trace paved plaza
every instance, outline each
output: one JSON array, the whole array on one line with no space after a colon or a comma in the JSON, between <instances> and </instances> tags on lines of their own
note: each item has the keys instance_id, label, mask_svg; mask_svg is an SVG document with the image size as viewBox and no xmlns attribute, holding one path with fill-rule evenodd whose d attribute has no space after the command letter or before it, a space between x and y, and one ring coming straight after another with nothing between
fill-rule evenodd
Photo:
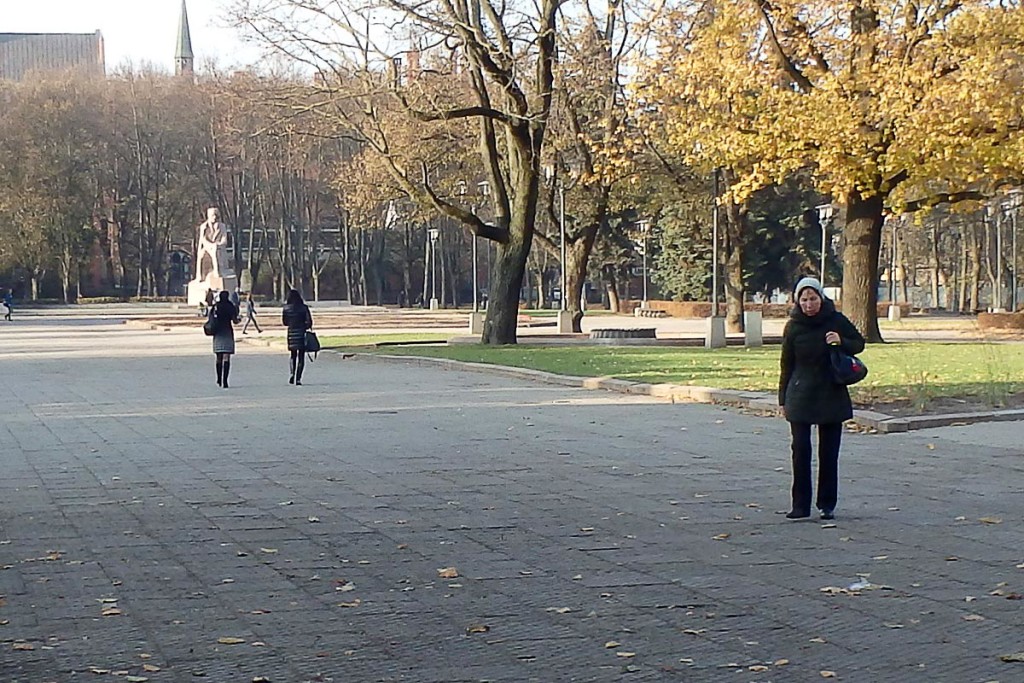
<instances>
[{"instance_id":1,"label":"paved plaza","mask_svg":"<svg viewBox=\"0 0 1024 683\"><path fill-rule=\"evenodd\" d=\"M326 354L308 368L302 387L288 386L286 352L240 342L228 391L216 387L210 341L196 328L153 332L107 319L53 314L0 325L0 682L13 683L93 681L334 682L788 681L1009 683L1024 680L1024 664L1000 659L1024 651L1024 442L1020 423L985 424L895 435L847 434L841 458L840 502L835 523L787 521L789 475L787 423L712 406L673 404L642 397L534 384L507 378Z\"/></svg>"}]
</instances>

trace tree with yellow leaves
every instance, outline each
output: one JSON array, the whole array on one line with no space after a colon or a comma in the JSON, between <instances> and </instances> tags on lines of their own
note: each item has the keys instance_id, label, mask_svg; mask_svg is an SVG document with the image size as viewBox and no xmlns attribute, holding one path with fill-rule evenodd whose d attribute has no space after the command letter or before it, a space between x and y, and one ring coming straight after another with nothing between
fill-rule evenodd
<instances>
[{"instance_id":1,"label":"tree with yellow leaves","mask_svg":"<svg viewBox=\"0 0 1024 683\"><path fill-rule=\"evenodd\" d=\"M660 108L669 141L697 166L730 168L737 174L726 201L741 201L758 188L782 180L798 169L809 169L820 189L846 208L842 308L871 341L882 340L877 323L878 256L885 212L914 211L928 206L982 198L1021 175L1022 162L1020 85L1024 55L1024 12L1018 2L975 0L713 0L686 4L661 25L659 55L643 67L646 105Z\"/></svg>"}]
</instances>

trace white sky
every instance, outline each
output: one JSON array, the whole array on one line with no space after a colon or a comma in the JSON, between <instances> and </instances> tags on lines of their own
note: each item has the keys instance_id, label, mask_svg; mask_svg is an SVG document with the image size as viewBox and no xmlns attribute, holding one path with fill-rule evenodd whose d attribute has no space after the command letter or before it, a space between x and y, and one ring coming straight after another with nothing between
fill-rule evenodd
<instances>
[{"instance_id":1,"label":"white sky","mask_svg":"<svg viewBox=\"0 0 1024 683\"><path fill-rule=\"evenodd\" d=\"M103 36L108 74L129 60L136 65L148 62L163 70L172 71L181 4L181 0L0 0L0 33L34 32L39 33L55 32L90 33L100 29ZM260 53L258 48L243 41L240 31L230 27L225 12L230 0L186 0L193 51L197 70L212 58L222 67L240 66L258 61Z\"/></svg>"}]
</instances>

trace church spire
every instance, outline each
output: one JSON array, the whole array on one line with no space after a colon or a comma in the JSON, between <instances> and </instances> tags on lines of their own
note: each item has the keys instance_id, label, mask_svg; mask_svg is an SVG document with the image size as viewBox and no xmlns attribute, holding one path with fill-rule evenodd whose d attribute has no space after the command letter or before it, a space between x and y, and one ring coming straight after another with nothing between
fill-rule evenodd
<instances>
[{"instance_id":1,"label":"church spire","mask_svg":"<svg viewBox=\"0 0 1024 683\"><path fill-rule=\"evenodd\" d=\"M188 20L185 0L182 0L181 15L180 15L176 50L175 55L175 71L176 75L187 75L191 76L193 72L194 55L192 49Z\"/></svg>"}]
</instances>

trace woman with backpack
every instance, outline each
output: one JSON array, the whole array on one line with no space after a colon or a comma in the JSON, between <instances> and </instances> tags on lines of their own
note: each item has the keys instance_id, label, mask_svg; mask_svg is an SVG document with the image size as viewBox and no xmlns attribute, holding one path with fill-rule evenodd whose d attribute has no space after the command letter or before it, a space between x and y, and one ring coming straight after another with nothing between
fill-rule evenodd
<instances>
[{"instance_id":1,"label":"woman with backpack","mask_svg":"<svg viewBox=\"0 0 1024 683\"><path fill-rule=\"evenodd\" d=\"M300 385L305 363L306 345L306 331L311 329L313 325L310 309L304 302L300 293L293 288L288 294L286 303L282 310L282 323L287 329L287 344L290 354L290 384Z\"/></svg>"},{"instance_id":2,"label":"woman with backpack","mask_svg":"<svg viewBox=\"0 0 1024 683\"><path fill-rule=\"evenodd\" d=\"M850 320L837 310L833 302L825 296L820 280L807 276L798 282L794 290L796 301L784 330L782 348L778 399L790 424L792 439L792 507L786 518L797 519L810 517L812 492L811 463L812 456L811 427L817 424L818 438L818 487L816 504L823 520L833 520L838 491L838 459L844 422L854 417L848 387L833 380L829 345L839 346L843 352L852 356L863 351L866 341Z\"/></svg>"}]
</instances>

